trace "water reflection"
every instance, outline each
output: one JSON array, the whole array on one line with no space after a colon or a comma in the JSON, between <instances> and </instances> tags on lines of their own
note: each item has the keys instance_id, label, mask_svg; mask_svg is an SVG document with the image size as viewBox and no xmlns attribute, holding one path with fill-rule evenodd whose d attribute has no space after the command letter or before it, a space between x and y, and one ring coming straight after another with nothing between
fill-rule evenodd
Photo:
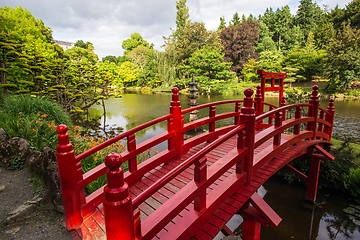
<instances>
[{"instance_id":1,"label":"water reflection","mask_svg":"<svg viewBox=\"0 0 360 240\"><path fill-rule=\"evenodd\" d=\"M283 220L275 229L268 227L262 227L261 236L261 240L298 239L321 240L330 239L335 240L356 239L360 239L359 227L355 224L343 210L351 204L351 200L344 196L339 196L334 193L325 191L319 191L317 198L317 206L308 205L304 202L306 190L303 186L299 186L289 185L283 181L273 177L263 185L267 192L264 199L277 213Z\"/></svg>"}]
</instances>

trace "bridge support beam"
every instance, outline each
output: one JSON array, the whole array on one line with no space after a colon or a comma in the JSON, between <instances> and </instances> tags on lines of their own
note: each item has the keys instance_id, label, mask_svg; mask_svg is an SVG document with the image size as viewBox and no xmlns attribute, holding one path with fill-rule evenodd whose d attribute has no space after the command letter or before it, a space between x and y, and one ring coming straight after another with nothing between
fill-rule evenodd
<instances>
[{"instance_id":1,"label":"bridge support beam","mask_svg":"<svg viewBox=\"0 0 360 240\"><path fill-rule=\"evenodd\" d=\"M306 200L310 202L315 202L316 200L318 184L319 174L320 169L321 159L316 156L312 156L310 162L310 166L308 178L307 189L306 196Z\"/></svg>"},{"instance_id":2,"label":"bridge support beam","mask_svg":"<svg viewBox=\"0 0 360 240\"><path fill-rule=\"evenodd\" d=\"M267 226L269 225L273 227L273 228L277 226L282 220L270 206L255 192L252 196L249 201L252 205L248 207L240 212L243 216L243 225L242 240L260 240L261 225Z\"/></svg>"}]
</instances>

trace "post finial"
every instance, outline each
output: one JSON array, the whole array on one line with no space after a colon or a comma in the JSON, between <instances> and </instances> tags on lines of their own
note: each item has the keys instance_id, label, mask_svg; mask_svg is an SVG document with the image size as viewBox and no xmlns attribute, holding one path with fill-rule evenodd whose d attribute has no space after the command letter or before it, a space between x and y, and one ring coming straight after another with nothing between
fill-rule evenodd
<instances>
[{"instance_id":1,"label":"post finial","mask_svg":"<svg viewBox=\"0 0 360 240\"><path fill-rule=\"evenodd\" d=\"M318 91L319 87L316 85L315 84L312 88L312 96L314 97L318 95Z\"/></svg>"},{"instance_id":2,"label":"post finial","mask_svg":"<svg viewBox=\"0 0 360 240\"><path fill-rule=\"evenodd\" d=\"M122 164L123 163L123 159L121 155L113 152L113 153L108 154L105 158L105 165L111 170L115 170L119 168Z\"/></svg>"},{"instance_id":3,"label":"post finial","mask_svg":"<svg viewBox=\"0 0 360 240\"><path fill-rule=\"evenodd\" d=\"M173 93L176 94L179 92L179 89L176 87L175 86L172 90Z\"/></svg>"},{"instance_id":4,"label":"post finial","mask_svg":"<svg viewBox=\"0 0 360 240\"><path fill-rule=\"evenodd\" d=\"M248 88L244 90L244 95L247 97L251 97L252 96L254 91L253 90L252 88Z\"/></svg>"},{"instance_id":5,"label":"post finial","mask_svg":"<svg viewBox=\"0 0 360 240\"><path fill-rule=\"evenodd\" d=\"M56 131L60 134L64 134L68 131L68 127L66 125L62 124L61 124L57 126Z\"/></svg>"}]
</instances>

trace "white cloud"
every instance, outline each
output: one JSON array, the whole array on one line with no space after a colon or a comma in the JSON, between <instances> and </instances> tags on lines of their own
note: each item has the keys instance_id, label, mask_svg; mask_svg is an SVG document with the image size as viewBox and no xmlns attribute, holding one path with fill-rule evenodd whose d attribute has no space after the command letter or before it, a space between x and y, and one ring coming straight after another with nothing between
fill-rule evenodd
<instances>
[{"instance_id":1,"label":"white cloud","mask_svg":"<svg viewBox=\"0 0 360 240\"><path fill-rule=\"evenodd\" d=\"M130 37L133 32L138 32L150 43L154 43L156 49L161 50L160 47L163 43L163 35L168 37L171 33L170 28L175 28L176 8L176 0L135 0L131 1L127 0L64 0L60 1L44 0L3 0L2 5L10 7L21 6L31 12L35 18L39 18L43 20L46 26L52 28L54 39L64 40L75 42L80 39L92 42L100 59L107 55L113 55L117 56L121 55L123 51L121 47L122 41ZM260 14L264 13L266 9L271 7L275 10L289 4L292 13L296 15L297 7L300 1L288 0L274 0L270 2L263 0L242 1L228 0L223 1L217 0L188 0L187 2L190 12L190 19L193 21L204 22L208 30L216 30L220 22L220 17L224 16L226 21L229 22L237 11L240 16L244 13L247 17L251 12L256 18ZM337 3L342 8L351 1L345 0L324 0L317 3L322 7L326 3L330 9L335 7Z\"/></svg>"}]
</instances>

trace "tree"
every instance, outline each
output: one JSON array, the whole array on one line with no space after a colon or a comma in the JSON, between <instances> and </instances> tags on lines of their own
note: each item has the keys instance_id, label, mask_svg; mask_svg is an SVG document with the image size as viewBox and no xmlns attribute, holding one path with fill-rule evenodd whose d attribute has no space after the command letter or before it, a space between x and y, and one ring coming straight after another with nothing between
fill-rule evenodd
<instances>
[{"instance_id":1,"label":"tree","mask_svg":"<svg viewBox=\"0 0 360 240\"><path fill-rule=\"evenodd\" d=\"M139 80L138 84L142 86L149 85L154 85L155 78L157 74L157 56L156 51L147 47L143 46L140 45L135 48L126 54L126 55L131 61L134 65L141 69L141 71L138 76L138 80Z\"/></svg>"},{"instance_id":2,"label":"tree","mask_svg":"<svg viewBox=\"0 0 360 240\"><path fill-rule=\"evenodd\" d=\"M223 52L225 56L224 57L224 61L233 63L231 70L235 72L239 76L244 64L250 59L257 59L257 54L255 51L255 46L259 38L259 32L260 26L259 22L255 21L246 21L236 26L230 27L223 30L220 35L221 42L224 48Z\"/></svg>"},{"instance_id":3,"label":"tree","mask_svg":"<svg viewBox=\"0 0 360 240\"><path fill-rule=\"evenodd\" d=\"M220 34L223 29L226 28L226 22L224 16L222 17L220 17L220 24L218 28L217 32Z\"/></svg>"},{"instance_id":4,"label":"tree","mask_svg":"<svg viewBox=\"0 0 360 240\"><path fill-rule=\"evenodd\" d=\"M309 32L314 32L316 28L320 22L324 14L322 10L317 4L312 2L312 0L300 0L300 4L298 8L296 19L296 22L303 32L306 40L308 36Z\"/></svg>"},{"instance_id":5,"label":"tree","mask_svg":"<svg viewBox=\"0 0 360 240\"><path fill-rule=\"evenodd\" d=\"M176 1L176 7L177 11L176 16L176 29L173 35L176 40L179 39L181 39L184 34L186 29L190 22L189 17L189 9L187 5L186 7L186 0L178 0L180 1Z\"/></svg>"},{"instance_id":6,"label":"tree","mask_svg":"<svg viewBox=\"0 0 360 240\"><path fill-rule=\"evenodd\" d=\"M257 65L257 69L263 70L269 72L281 72L282 68L281 63L284 57L282 52L276 50L274 51L264 51L260 53L259 54L259 61Z\"/></svg>"},{"instance_id":7,"label":"tree","mask_svg":"<svg viewBox=\"0 0 360 240\"><path fill-rule=\"evenodd\" d=\"M177 45L176 43L177 51L176 55L178 62L177 66L182 66L182 69L187 69L183 67L189 64L188 60L192 55L196 51L205 47L205 46L221 48L221 44L219 39L217 33L213 31L208 31L205 27L204 23L193 22L195 23L190 23L184 34L183 38L178 40ZM186 72L182 72L180 75L184 76L184 73L186 76Z\"/></svg>"},{"instance_id":8,"label":"tree","mask_svg":"<svg viewBox=\"0 0 360 240\"><path fill-rule=\"evenodd\" d=\"M223 62L224 53L223 55L220 50L221 49L207 46L203 48L196 51L189 60L189 66L187 66L190 74L194 74L197 76L196 81L203 85L207 85L214 86L219 84L224 83L231 79L235 78L236 74L229 71L231 66L232 62Z\"/></svg>"},{"instance_id":9,"label":"tree","mask_svg":"<svg viewBox=\"0 0 360 240\"><path fill-rule=\"evenodd\" d=\"M238 13L237 12L233 15L233 19L229 22L229 27L235 26L240 24L241 22L240 18Z\"/></svg>"},{"instance_id":10,"label":"tree","mask_svg":"<svg viewBox=\"0 0 360 240\"><path fill-rule=\"evenodd\" d=\"M112 62L116 64L117 63L117 59L116 56L115 56L110 55L106 56L102 58L102 62L109 61L111 64Z\"/></svg>"},{"instance_id":11,"label":"tree","mask_svg":"<svg viewBox=\"0 0 360 240\"><path fill-rule=\"evenodd\" d=\"M343 25L344 21L346 24L349 19L351 22L351 27L356 27L354 28L360 29L360 0L354 0L348 4L345 9L340 9L337 5L335 9L334 9L326 16L327 20L333 23L334 27L335 30L340 31L342 30Z\"/></svg>"},{"instance_id":12,"label":"tree","mask_svg":"<svg viewBox=\"0 0 360 240\"><path fill-rule=\"evenodd\" d=\"M261 27L260 26L260 31L259 40L256 44L256 51L259 53L265 51L275 51L277 48L275 43L272 39L271 37L272 35L269 30L269 29L265 23L263 22L259 22Z\"/></svg>"},{"instance_id":13,"label":"tree","mask_svg":"<svg viewBox=\"0 0 360 240\"><path fill-rule=\"evenodd\" d=\"M353 81L360 81L360 38L360 30L355 29L351 28L350 24L345 24L344 22L342 31L338 32L334 39L329 45L327 52L326 63L326 71L327 75L330 79L330 84L337 89L344 90L349 87Z\"/></svg>"},{"instance_id":14,"label":"tree","mask_svg":"<svg viewBox=\"0 0 360 240\"><path fill-rule=\"evenodd\" d=\"M142 37L139 33L133 32L135 33L131 34L130 38L123 41L122 46L123 49L125 50L124 55L129 52L136 47L142 45L140 46L150 47L149 43L145 40Z\"/></svg>"},{"instance_id":15,"label":"tree","mask_svg":"<svg viewBox=\"0 0 360 240\"><path fill-rule=\"evenodd\" d=\"M278 50L280 51L284 46L283 39L284 39L288 36L293 22L291 12L290 14L290 9L288 5L287 5L279 9L278 8L275 14L275 26L274 30L275 34L275 42L277 39L278 45Z\"/></svg>"},{"instance_id":16,"label":"tree","mask_svg":"<svg viewBox=\"0 0 360 240\"><path fill-rule=\"evenodd\" d=\"M89 47L90 47L94 48L92 43L88 41L86 43L82 40L77 40L77 41L74 45L74 46L79 47L85 49L89 49Z\"/></svg>"}]
</instances>

